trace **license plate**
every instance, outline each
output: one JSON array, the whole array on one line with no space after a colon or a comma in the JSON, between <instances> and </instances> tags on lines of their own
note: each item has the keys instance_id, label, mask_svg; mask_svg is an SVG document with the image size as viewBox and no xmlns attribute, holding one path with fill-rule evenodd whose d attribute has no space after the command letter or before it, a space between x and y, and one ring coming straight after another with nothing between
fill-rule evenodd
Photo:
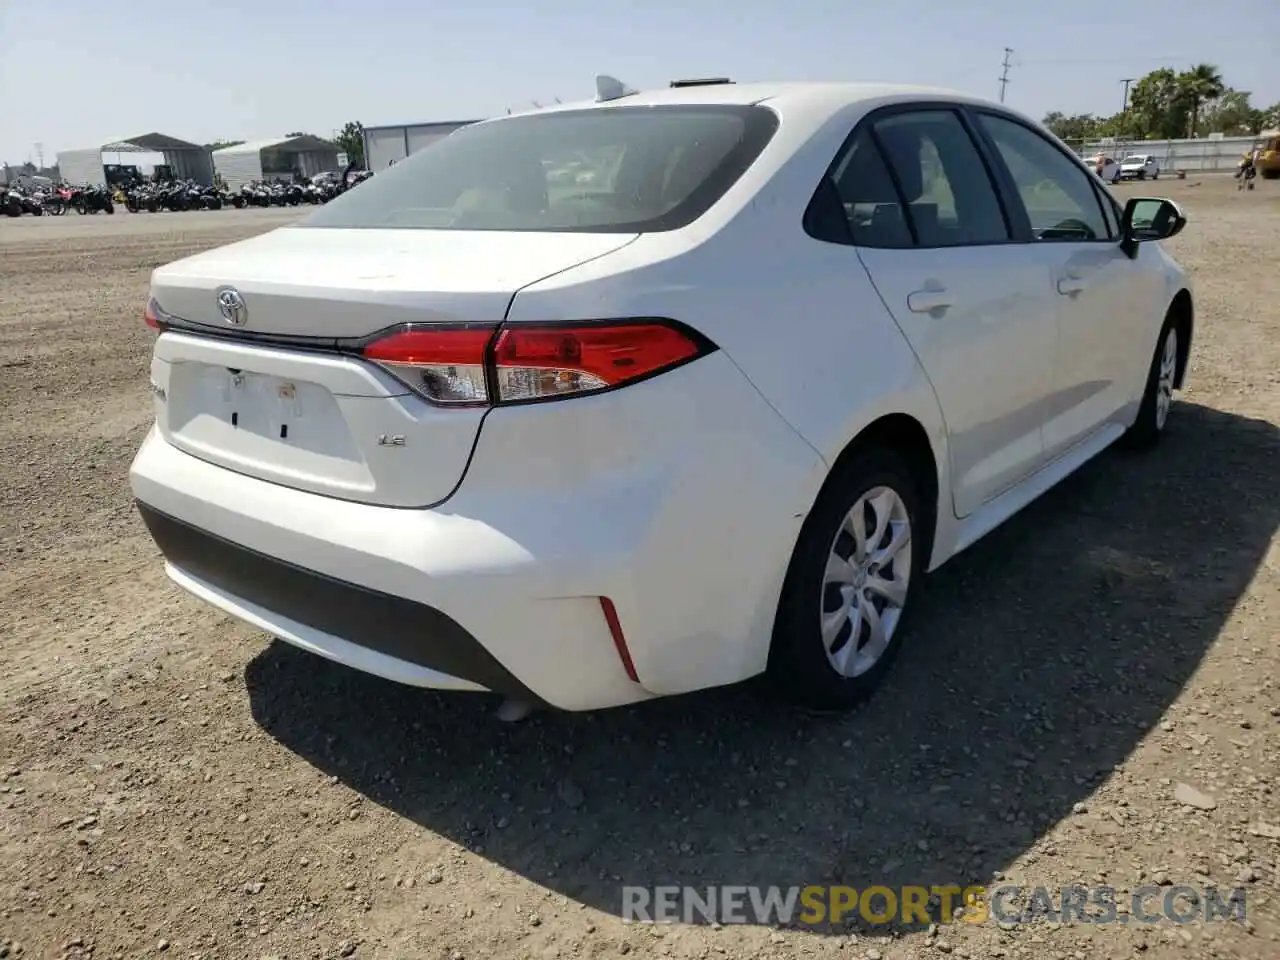
<instances>
[{"instance_id":1,"label":"license plate","mask_svg":"<svg viewBox=\"0 0 1280 960\"><path fill-rule=\"evenodd\" d=\"M223 392L226 412L233 427L276 439L289 440L291 430L305 415L302 393L296 383L265 375L240 373L228 371L226 385Z\"/></svg>"}]
</instances>

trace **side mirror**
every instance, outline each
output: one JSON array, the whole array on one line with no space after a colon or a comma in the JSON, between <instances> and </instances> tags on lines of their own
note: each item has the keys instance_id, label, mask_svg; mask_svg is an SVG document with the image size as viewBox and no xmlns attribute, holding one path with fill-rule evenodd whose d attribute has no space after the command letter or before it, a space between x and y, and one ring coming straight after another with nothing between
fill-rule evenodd
<instances>
[{"instance_id":1,"label":"side mirror","mask_svg":"<svg viewBox=\"0 0 1280 960\"><path fill-rule=\"evenodd\" d=\"M1128 200L1121 221L1122 248L1131 257L1136 256L1140 242L1165 240L1177 235L1187 225L1187 218L1179 206L1169 199L1136 197Z\"/></svg>"}]
</instances>

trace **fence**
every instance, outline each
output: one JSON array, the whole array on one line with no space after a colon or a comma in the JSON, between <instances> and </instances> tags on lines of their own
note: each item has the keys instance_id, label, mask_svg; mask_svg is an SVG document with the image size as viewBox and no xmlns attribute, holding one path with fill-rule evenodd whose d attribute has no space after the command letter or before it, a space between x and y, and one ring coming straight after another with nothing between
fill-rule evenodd
<instances>
[{"instance_id":1,"label":"fence","mask_svg":"<svg viewBox=\"0 0 1280 960\"><path fill-rule=\"evenodd\" d=\"M1234 172L1243 154L1261 142L1259 137L1245 136L1214 139L1138 140L1105 139L1070 144L1085 158L1101 153L1118 160L1132 153L1153 155L1162 170L1195 173Z\"/></svg>"}]
</instances>

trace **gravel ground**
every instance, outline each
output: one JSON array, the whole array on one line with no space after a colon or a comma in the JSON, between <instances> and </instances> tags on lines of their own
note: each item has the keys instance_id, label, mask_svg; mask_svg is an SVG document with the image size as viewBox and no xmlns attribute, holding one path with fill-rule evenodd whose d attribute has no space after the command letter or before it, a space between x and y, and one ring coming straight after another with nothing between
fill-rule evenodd
<instances>
[{"instance_id":1,"label":"gravel ground","mask_svg":"<svg viewBox=\"0 0 1280 960\"><path fill-rule=\"evenodd\" d=\"M151 420L146 380L152 336L140 320L149 271L165 261L272 227L292 214L260 211L0 221L0 907L0 956L269 958L819 957L904 958L1280 957L1280 550L1280 272L1275 271L1280 183L1239 195L1225 178L1158 185L1185 202L1193 222L1170 246L1196 274L1200 315L1189 385L1158 453L1109 453L939 572L923 600L912 643L885 689L860 713L834 721L798 717L737 688L591 715L538 714L515 726L495 723L492 698L416 691L365 677L274 642L183 596L170 585L131 505L125 471ZM986 883L1034 884L1187 885L1246 889L1246 921L1142 924L958 923L931 928L632 925L621 922L621 884Z\"/></svg>"}]
</instances>

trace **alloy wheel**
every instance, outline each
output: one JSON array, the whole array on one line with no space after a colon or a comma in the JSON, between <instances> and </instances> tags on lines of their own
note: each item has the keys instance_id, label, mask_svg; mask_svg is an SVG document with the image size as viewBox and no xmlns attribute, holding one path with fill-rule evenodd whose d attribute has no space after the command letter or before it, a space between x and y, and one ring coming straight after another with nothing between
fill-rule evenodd
<instances>
[{"instance_id":1,"label":"alloy wheel","mask_svg":"<svg viewBox=\"0 0 1280 960\"><path fill-rule=\"evenodd\" d=\"M830 665L843 677L858 677L874 667L890 646L906 602L912 567L912 532L909 512L903 498L889 486L876 486L860 496L843 519L831 545L823 580L820 611L822 639Z\"/></svg>"},{"instance_id":2,"label":"alloy wheel","mask_svg":"<svg viewBox=\"0 0 1280 960\"><path fill-rule=\"evenodd\" d=\"M1163 347L1156 387L1156 426L1159 431L1164 428L1172 402L1177 360L1177 331L1171 328L1167 332Z\"/></svg>"}]
</instances>

